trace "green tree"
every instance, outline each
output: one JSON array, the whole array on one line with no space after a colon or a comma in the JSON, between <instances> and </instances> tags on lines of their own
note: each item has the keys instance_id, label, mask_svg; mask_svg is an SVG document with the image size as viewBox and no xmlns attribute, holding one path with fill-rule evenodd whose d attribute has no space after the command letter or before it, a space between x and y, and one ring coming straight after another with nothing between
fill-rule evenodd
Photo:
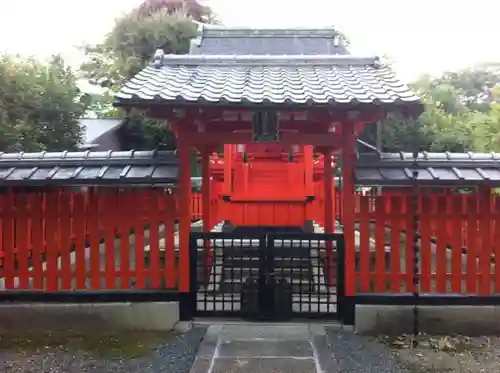
<instances>
[{"instance_id":1,"label":"green tree","mask_svg":"<svg viewBox=\"0 0 500 373\"><path fill-rule=\"evenodd\" d=\"M19 58L10 56L2 56L0 60L0 122L0 150L5 151L36 151L45 150L50 151L75 149L81 141L81 130L77 120L85 113L86 105L76 84L76 77L59 56L54 56L47 65L33 59L23 60Z\"/></svg>"},{"instance_id":2,"label":"green tree","mask_svg":"<svg viewBox=\"0 0 500 373\"><path fill-rule=\"evenodd\" d=\"M472 111L489 111L489 105L493 100L492 90L500 83L500 64L496 63L485 63L473 68L460 70L453 72L446 72L441 76L433 80L433 85L437 86L445 84L454 88L459 94L464 104Z\"/></svg>"},{"instance_id":3,"label":"green tree","mask_svg":"<svg viewBox=\"0 0 500 373\"><path fill-rule=\"evenodd\" d=\"M167 54L183 54L188 53L191 39L197 36L197 24L193 21L215 22L215 18L210 9L193 0L146 0L136 9L116 20L115 26L99 45L85 46L86 60L81 67L84 76L91 83L107 89L111 92L116 92L127 81L147 65L157 49L161 49ZM149 120L132 109L120 131L124 146L131 149L175 148L175 138L164 121ZM110 96L93 97L93 109L102 117L120 115L108 105Z\"/></svg>"},{"instance_id":4,"label":"green tree","mask_svg":"<svg viewBox=\"0 0 500 373\"><path fill-rule=\"evenodd\" d=\"M416 123L396 117L390 118L384 121L382 142L385 151L412 151L416 139L421 150L441 152L446 151L462 152L467 151L493 151L498 148L491 148L496 144L494 140L496 134L495 130L498 117L493 110L493 106L498 100L498 84L500 80L500 70L496 69L495 65L488 65L480 68L449 72L437 77L423 76L411 85L420 94L424 102L425 110ZM414 124L418 124L418 130L415 135Z\"/></svg>"}]
</instances>

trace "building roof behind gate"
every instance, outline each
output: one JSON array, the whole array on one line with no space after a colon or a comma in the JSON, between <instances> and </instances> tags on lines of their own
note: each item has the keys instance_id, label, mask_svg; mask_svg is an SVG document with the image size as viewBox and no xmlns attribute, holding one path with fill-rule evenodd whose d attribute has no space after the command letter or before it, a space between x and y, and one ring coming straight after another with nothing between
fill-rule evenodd
<instances>
[{"instance_id":1,"label":"building roof behind gate","mask_svg":"<svg viewBox=\"0 0 500 373\"><path fill-rule=\"evenodd\" d=\"M0 187L17 186L45 186L94 185L147 185L168 184L177 182L178 168L177 158L174 152L166 151L88 151L84 152L50 152L28 153L0 153Z\"/></svg>"},{"instance_id":2,"label":"building roof behind gate","mask_svg":"<svg viewBox=\"0 0 500 373\"><path fill-rule=\"evenodd\" d=\"M413 179L413 170L418 171L418 185L423 186L474 186L479 185L500 186L500 153L434 153L420 152L415 163L412 153L364 154L359 157L355 172L356 184L361 185L411 186Z\"/></svg>"},{"instance_id":3,"label":"building roof behind gate","mask_svg":"<svg viewBox=\"0 0 500 373\"><path fill-rule=\"evenodd\" d=\"M202 25L199 31L199 37L191 41L190 54L219 55L313 55L344 54L348 53L343 36L333 28L319 28L315 29L299 28L280 29L276 28L257 29L237 27L226 27L207 25Z\"/></svg>"},{"instance_id":4,"label":"building roof behind gate","mask_svg":"<svg viewBox=\"0 0 500 373\"><path fill-rule=\"evenodd\" d=\"M219 26L203 26L197 39L191 41L190 55L165 55L160 50L155 54L154 61L125 84L116 97L116 105L134 107L157 105L182 106L191 105L202 106L245 107L251 106L257 108L290 106L294 108L318 106L359 110L382 106L387 111L401 111L405 114L419 115L423 109L419 99L406 84L402 83L389 68L376 57L358 57L348 54L345 38L333 28L325 29L276 29L230 28Z\"/></svg>"}]
</instances>

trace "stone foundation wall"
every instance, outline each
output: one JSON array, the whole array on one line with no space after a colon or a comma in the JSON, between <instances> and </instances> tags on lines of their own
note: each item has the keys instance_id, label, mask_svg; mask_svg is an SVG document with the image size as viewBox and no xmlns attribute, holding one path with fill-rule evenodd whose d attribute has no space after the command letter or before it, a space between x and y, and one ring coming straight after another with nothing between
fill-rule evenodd
<instances>
[{"instance_id":1,"label":"stone foundation wall","mask_svg":"<svg viewBox=\"0 0 500 373\"><path fill-rule=\"evenodd\" d=\"M419 330L424 333L435 334L491 335L498 335L500 331L500 306L419 306L418 311ZM412 333L414 322L414 308L410 306L357 305L355 312L355 331L362 334L393 334Z\"/></svg>"},{"instance_id":2,"label":"stone foundation wall","mask_svg":"<svg viewBox=\"0 0 500 373\"><path fill-rule=\"evenodd\" d=\"M23 330L29 331L38 330L80 330L84 331L93 330L117 329L134 330L165 331L174 329L179 322L179 309L178 302L143 302L139 303L105 303L59 304L37 303L0 304L0 333L4 331Z\"/></svg>"}]
</instances>

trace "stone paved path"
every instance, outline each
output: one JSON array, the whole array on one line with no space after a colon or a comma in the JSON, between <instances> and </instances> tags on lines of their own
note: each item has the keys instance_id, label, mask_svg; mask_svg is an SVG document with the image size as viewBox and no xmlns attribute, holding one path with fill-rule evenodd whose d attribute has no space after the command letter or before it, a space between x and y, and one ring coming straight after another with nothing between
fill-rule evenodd
<instances>
[{"instance_id":1,"label":"stone paved path","mask_svg":"<svg viewBox=\"0 0 500 373\"><path fill-rule=\"evenodd\" d=\"M197 358L190 373L319 373L337 373L336 363L329 348L324 327L319 325L293 324L227 324L210 326L200 347Z\"/></svg>"}]
</instances>

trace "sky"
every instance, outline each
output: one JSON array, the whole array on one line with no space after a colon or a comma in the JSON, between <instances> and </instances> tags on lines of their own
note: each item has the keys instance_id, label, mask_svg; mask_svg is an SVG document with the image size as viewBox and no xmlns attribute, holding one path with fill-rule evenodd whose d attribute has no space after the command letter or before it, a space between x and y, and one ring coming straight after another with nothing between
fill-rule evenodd
<instances>
[{"instance_id":1,"label":"sky","mask_svg":"<svg viewBox=\"0 0 500 373\"><path fill-rule=\"evenodd\" d=\"M423 74L437 74L445 70L452 70L467 67L477 63L500 61L500 50L498 44L500 1L496 0L375 0L306 0L201 0L206 5L211 6L223 23L228 26L277 27L334 27L340 30L351 40L351 52L361 55L387 55L394 63L394 68L404 80L412 80ZM114 19L139 4L142 0L0 0L0 52L18 53L43 58L59 52L76 68L82 58L75 47L84 43L97 43L113 27Z\"/></svg>"}]
</instances>

